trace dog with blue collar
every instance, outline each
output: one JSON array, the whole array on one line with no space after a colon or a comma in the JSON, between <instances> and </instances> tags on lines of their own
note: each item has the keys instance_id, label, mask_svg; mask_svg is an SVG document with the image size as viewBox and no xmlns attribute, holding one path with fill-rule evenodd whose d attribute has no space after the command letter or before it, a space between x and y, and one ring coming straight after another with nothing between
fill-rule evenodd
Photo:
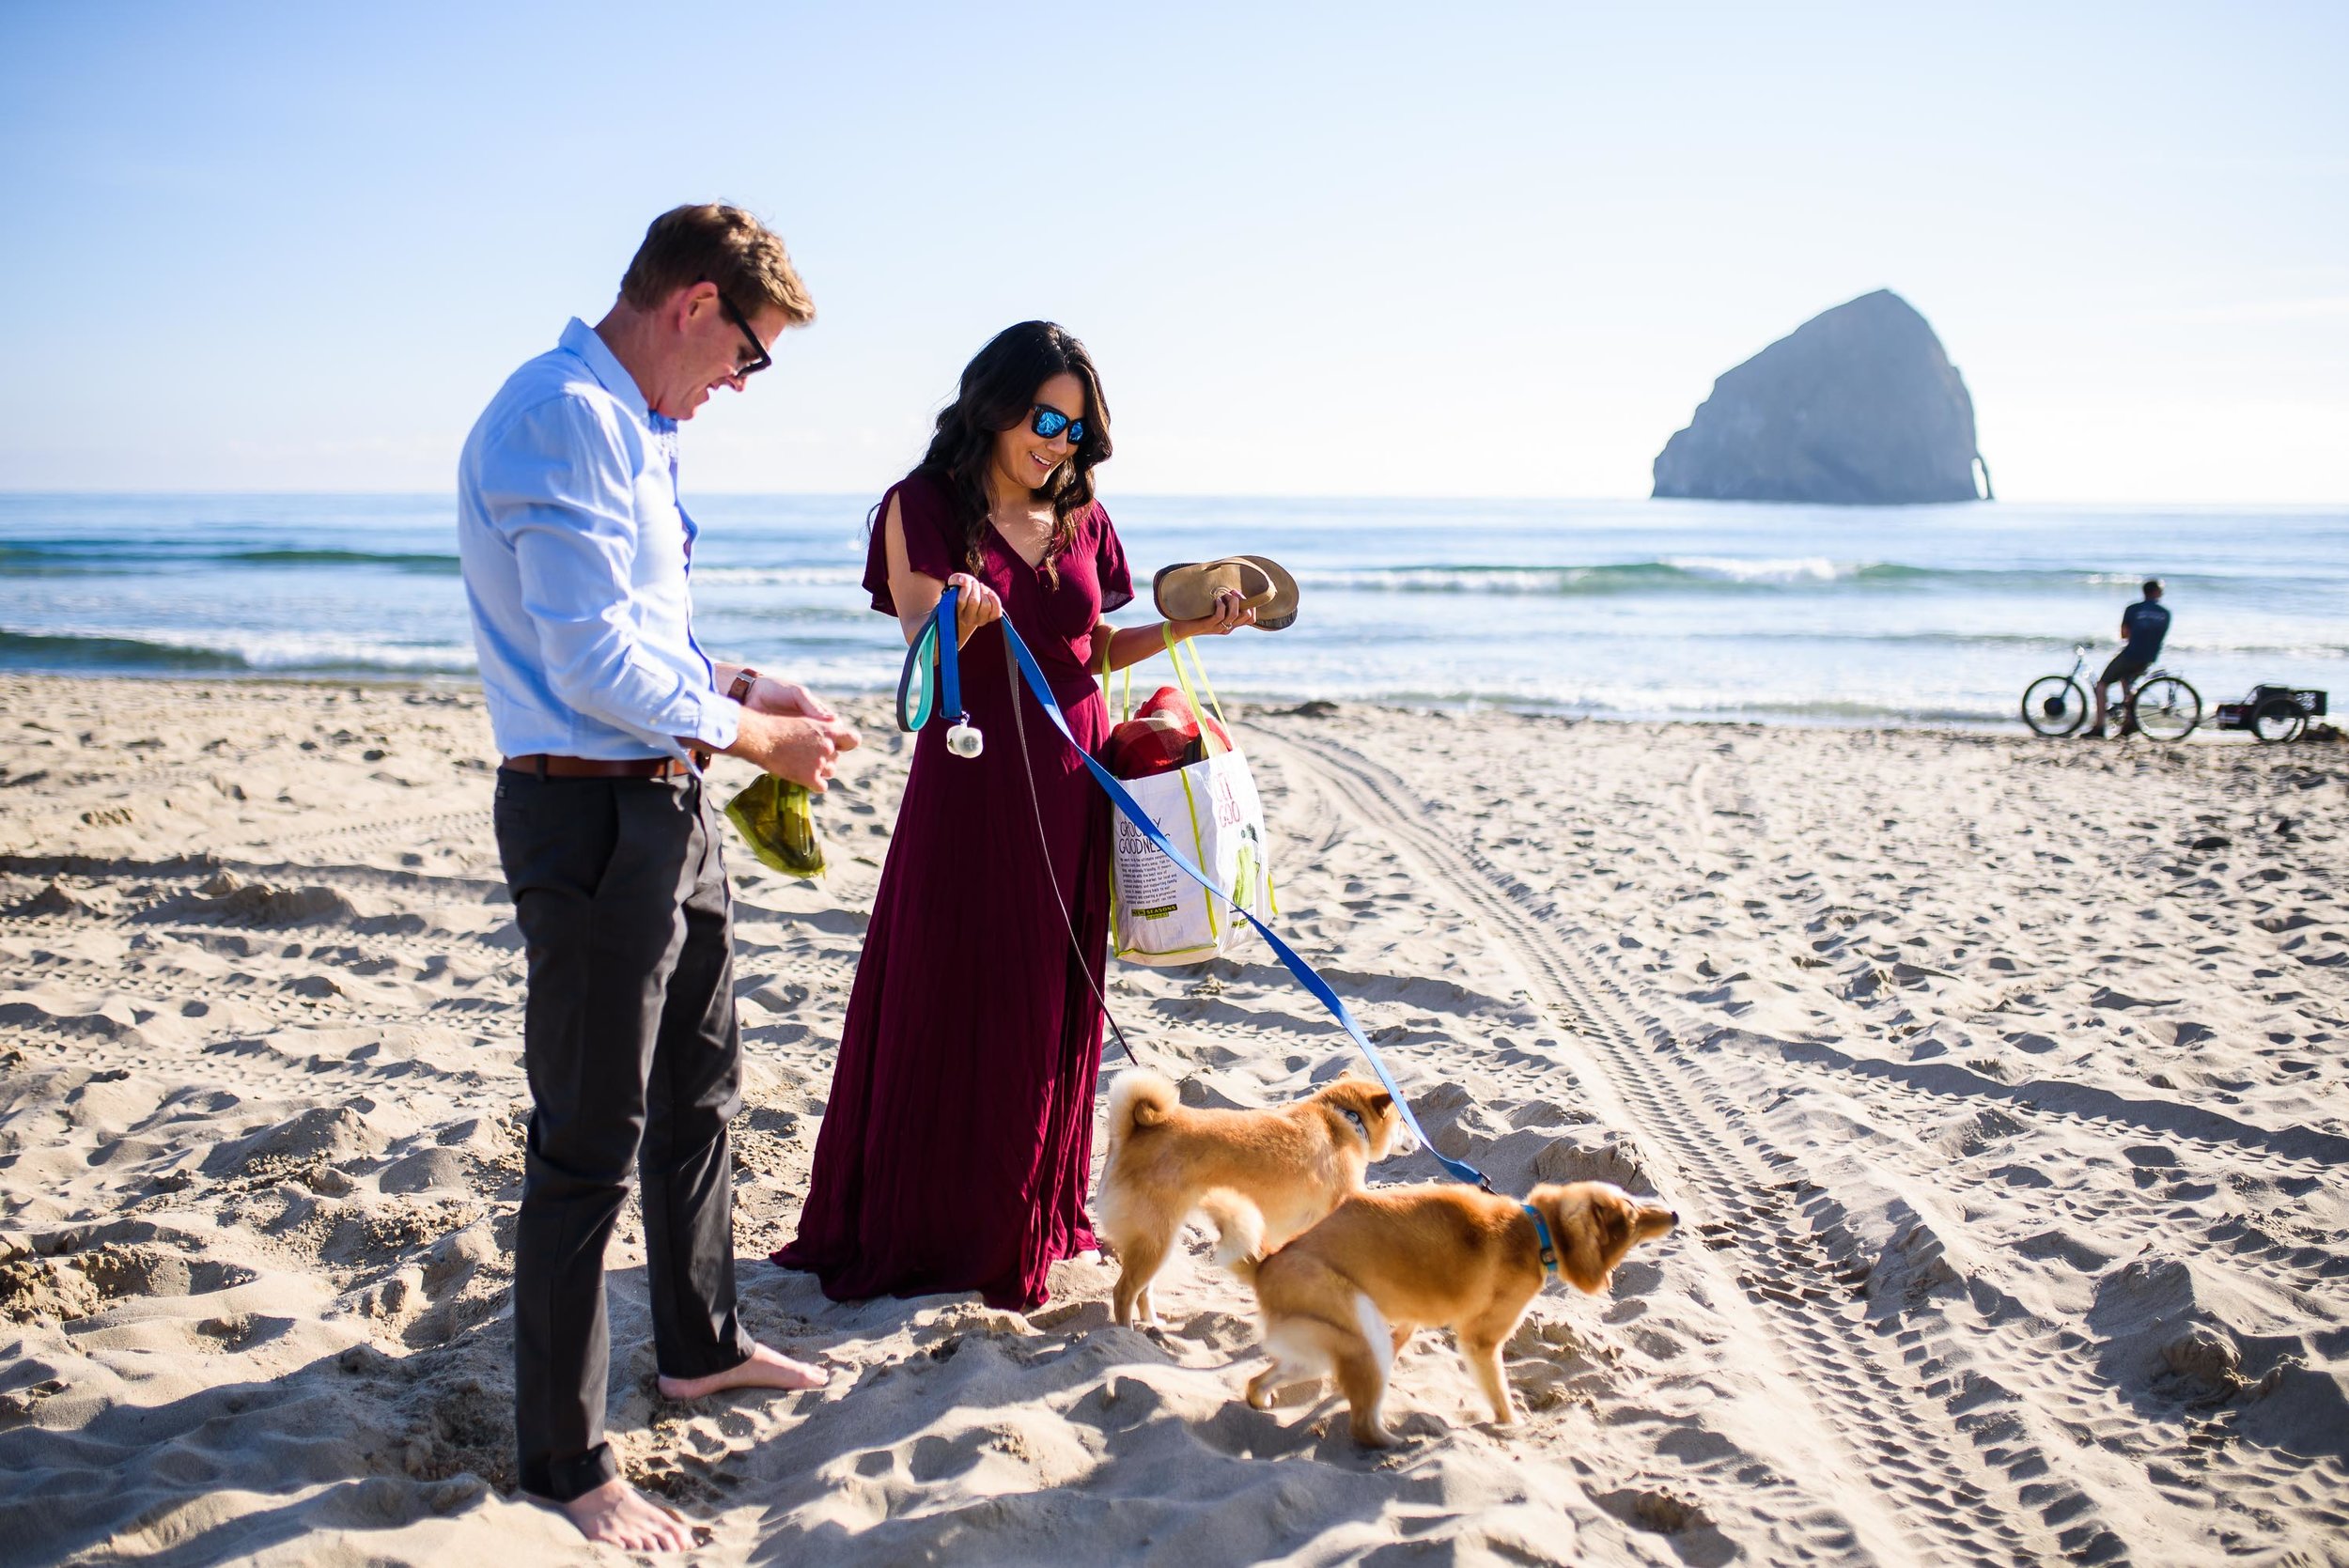
<instances>
[{"instance_id":1,"label":"dog with blue collar","mask_svg":"<svg viewBox=\"0 0 2349 1568\"><path fill-rule=\"evenodd\" d=\"M1252 1284L1257 1296L1270 1366L1250 1381L1249 1404L1266 1409L1288 1384L1334 1374L1350 1406L1352 1434L1363 1446L1383 1447L1393 1441L1380 1413L1395 1356L1419 1327L1450 1327L1500 1425L1511 1424L1517 1414L1503 1374L1500 1351L1553 1275L1585 1293L1600 1293L1631 1248L1672 1232L1677 1214L1603 1182L1538 1185L1520 1202L1454 1183L1358 1192L1287 1245L1266 1254L1260 1216L1236 1194L1215 1193L1200 1205L1221 1232L1216 1260Z\"/></svg>"},{"instance_id":2,"label":"dog with blue collar","mask_svg":"<svg viewBox=\"0 0 2349 1568\"><path fill-rule=\"evenodd\" d=\"M1252 1207L1265 1238L1276 1245L1317 1222L1347 1196L1365 1188L1368 1165L1418 1148L1400 1102L1374 1079L1340 1074L1301 1100L1275 1108L1247 1110L1186 1107L1172 1081L1140 1069L1121 1073L1110 1088L1103 1168L1093 1213L1097 1235L1121 1266L1112 1301L1116 1323L1156 1323L1151 1283L1176 1246L1183 1221L1208 1193L1221 1189Z\"/></svg>"}]
</instances>

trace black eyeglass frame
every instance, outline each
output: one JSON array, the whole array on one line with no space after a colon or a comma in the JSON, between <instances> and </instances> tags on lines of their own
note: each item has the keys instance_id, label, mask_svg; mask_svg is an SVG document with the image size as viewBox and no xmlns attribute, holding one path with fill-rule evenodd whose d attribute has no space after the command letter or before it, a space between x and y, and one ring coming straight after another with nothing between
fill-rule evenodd
<instances>
[{"instance_id":1,"label":"black eyeglass frame","mask_svg":"<svg viewBox=\"0 0 2349 1568\"><path fill-rule=\"evenodd\" d=\"M1081 446L1086 430L1086 424L1082 418L1072 419L1060 411L1042 404L1032 405L1030 426L1032 433L1048 440L1053 439L1065 432L1071 446ZM1046 423L1054 421L1058 422L1052 429L1045 428Z\"/></svg>"},{"instance_id":2,"label":"black eyeglass frame","mask_svg":"<svg viewBox=\"0 0 2349 1568\"><path fill-rule=\"evenodd\" d=\"M721 290L716 294L723 313L741 333L755 356L751 362L737 368L733 378L739 380L770 366L773 361L765 347L757 338L745 317Z\"/></svg>"}]
</instances>

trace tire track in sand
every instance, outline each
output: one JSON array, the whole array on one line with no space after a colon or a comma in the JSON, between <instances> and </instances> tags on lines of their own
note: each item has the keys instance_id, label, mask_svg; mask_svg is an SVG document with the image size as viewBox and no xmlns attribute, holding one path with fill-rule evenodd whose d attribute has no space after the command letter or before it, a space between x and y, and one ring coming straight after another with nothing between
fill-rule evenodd
<instances>
[{"instance_id":1,"label":"tire track in sand","mask_svg":"<svg viewBox=\"0 0 2349 1568\"><path fill-rule=\"evenodd\" d=\"M1962 1416L1964 1375L1924 1360L1913 1329L1892 1337L1872 1321L1856 1290L1869 1260L1854 1257L1839 1207L1747 1118L1672 1031L1650 1017L1590 961L1551 938L1523 900L1538 896L1510 873L1429 826L1415 792L1383 766L1337 742L1261 722L1306 770L1425 870L1523 969L1542 1001L1571 1024L1649 1148L1665 1154L1691 1196L1702 1195L1712 1220L1740 1240L1740 1267L1707 1249L1690 1250L1691 1262L1715 1272L1756 1307L1764 1327L1796 1368L1821 1425L1872 1481L1900 1538L1897 1560L1992 1565L2047 1560L2124 1561L2131 1553L2087 1492L2054 1469L2052 1454L2003 1426L1968 1428Z\"/></svg>"}]
</instances>

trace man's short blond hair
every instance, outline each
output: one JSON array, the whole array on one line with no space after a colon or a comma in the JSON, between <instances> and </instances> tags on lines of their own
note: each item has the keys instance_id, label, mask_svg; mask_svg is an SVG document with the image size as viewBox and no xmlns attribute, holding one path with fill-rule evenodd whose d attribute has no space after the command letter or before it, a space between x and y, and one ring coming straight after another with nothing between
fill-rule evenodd
<instances>
[{"instance_id":1,"label":"man's short blond hair","mask_svg":"<svg viewBox=\"0 0 2349 1568\"><path fill-rule=\"evenodd\" d=\"M801 326L814 320L814 305L779 237L746 210L723 204L679 205L653 221L620 283L622 299L640 309L650 309L679 289L706 281L715 285L723 297L750 317L769 307L783 313L786 326Z\"/></svg>"}]
</instances>

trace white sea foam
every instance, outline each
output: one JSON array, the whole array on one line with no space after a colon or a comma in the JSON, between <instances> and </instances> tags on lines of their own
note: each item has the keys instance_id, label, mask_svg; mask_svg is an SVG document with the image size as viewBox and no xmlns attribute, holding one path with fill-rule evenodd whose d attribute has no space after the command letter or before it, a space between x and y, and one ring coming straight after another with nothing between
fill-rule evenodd
<instances>
[{"instance_id":1,"label":"white sea foam","mask_svg":"<svg viewBox=\"0 0 2349 1568\"><path fill-rule=\"evenodd\" d=\"M1590 568L1491 568L1428 567L1329 570L1304 570L1297 573L1301 588L1353 591L1511 594L1548 594L1565 591L1592 575Z\"/></svg>"},{"instance_id":2,"label":"white sea foam","mask_svg":"<svg viewBox=\"0 0 2349 1568\"><path fill-rule=\"evenodd\" d=\"M692 576L694 582L702 584L754 585L826 588L853 587L862 584L863 575L862 567L801 566L772 567L715 567L696 568Z\"/></svg>"},{"instance_id":3,"label":"white sea foam","mask_svg":"<svg viewBox=\"0 0 2349 1568\"><path fill-rule=\"evenodd\" d=\"M1664 564L1695 576L1746 583L1776 583L1833 581L1851 578L1865 568L1866 563L1839 564L1820 556L1781 559L1745 559L1718 556L1668 557Z\"/></svg>"},{"instance_id":4,"label":"white sea foam","mask_svg":"<svg viewBox=\"0 0 2349 1568\"><path fill-rule=\"evenodd\" d=\"M1657 560L1556 567L1425 566L1300 570L1298 575L1301 585L1312 588L1375 592L1529 595L1613 591L1665 591L1692 585L1805 583L1851 580L1871 569L1872 563L1839 564L1823 557L1751 559L1723 556L1687 556Z\"/></svg>"}]
</instances>

